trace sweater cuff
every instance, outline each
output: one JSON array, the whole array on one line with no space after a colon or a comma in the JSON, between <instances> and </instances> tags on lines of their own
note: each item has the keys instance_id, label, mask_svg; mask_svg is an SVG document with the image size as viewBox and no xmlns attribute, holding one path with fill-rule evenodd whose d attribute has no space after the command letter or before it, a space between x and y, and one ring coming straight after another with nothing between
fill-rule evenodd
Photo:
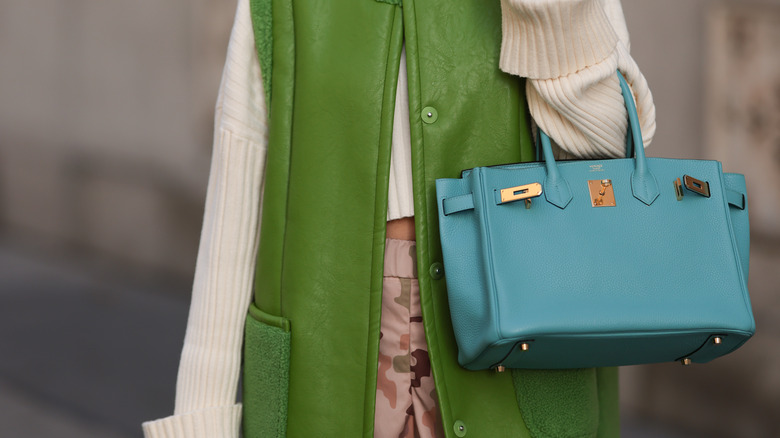
<instances>
[{"instance_id":1,"label":"sweater cuff","mask_svg":"<svg viewBox=\"0 0 780 438\"><path fill-rule=\"evenodd\" d=\"M212 408L175 415L154 421L146 422L142 425L145 438L238 438L241 419L241 404L236 404L232 406Z\"/></svg>"},{"instance_id":2,"label":"sweater cuff","mask_svg":"<svg viewBox=\"0 0 780 438\"><path fill-rule=\"evenodd\" d=\"M534 79L547 79L565 76L602 61L614 52L618 38L598 0L566 0L555 2L544 0L501 0L502 14L502 40L500 68L507 73Z\"/></svg>"}]
</instances>

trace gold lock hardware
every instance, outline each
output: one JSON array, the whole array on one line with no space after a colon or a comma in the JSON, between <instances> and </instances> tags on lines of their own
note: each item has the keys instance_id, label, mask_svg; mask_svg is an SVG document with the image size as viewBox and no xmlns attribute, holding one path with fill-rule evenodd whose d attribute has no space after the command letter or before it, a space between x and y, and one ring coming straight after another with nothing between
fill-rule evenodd
<instances>
[{"instance_id":1,"label":"gold lock hardware","mask_svg":"<svg viewBox=\"0 0 780 438\"><path fill-rule=\"evenodd\" d=\"M679 202L683 199L684 194L681 181L678 177L674 183L676 196L676 197Z\"/></svg>"},{"instance_id":2,"label":"gold lock hardware","mask_svg":"<svg viewBox=\"0 0 780 438\"><path fill-rule=\"evenodd\" d=\"M589 180L588 183L592 206L595 207L611 207L616 205L613 186L610 179L602 179L600 180Z\"/></svg>"},{"instance_id":3,"label":"gold lock hardware","mask_svg":"<svg viewBox=\"0 0 780 438\"><path fill-rule=\"evenodd\" d=\"M542 194L542 186L539 182L507 188L505 188L500 190L501 204L521 200L526 200L526 208L530 208L530 198L537 197Z\"/></svg>"},{"instance_id":4,"label":"gold lock hardware","mask_svg":"<svg viewBox=\"0 0 780 438\"><path fill-rule=\"evenodd\" d=\"M710 197L710 193L709 186L708 182L699 180L688 175L683 175L683 181L686 188L696 193L708 198Z\"/></svg>"}]
</instances>

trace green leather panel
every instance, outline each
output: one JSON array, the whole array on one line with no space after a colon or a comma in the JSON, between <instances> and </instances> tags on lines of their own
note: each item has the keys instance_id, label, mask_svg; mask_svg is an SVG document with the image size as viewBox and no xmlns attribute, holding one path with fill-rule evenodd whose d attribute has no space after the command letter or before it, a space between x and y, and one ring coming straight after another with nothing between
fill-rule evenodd
<instances>
[{"instance_id":1,"label":"green leather panel","mask_svg":"<svg viewBox=\"0 0 780 438\"><path fill-rule=\"evenodd\" d=\"M430 264L442 262L438 231L435 189L435 178L458 177L464 168L515 162L531 153L532 145L527 130L520 127L527 124L522 80L498 70L501 30L500 3L481 0L452 1L444 0L422 1L406 0L404 5L412 135L412 161L421 164L414 168L415 215L422 309L433 371L441 407L444 429L448 436L454 436L457 426L463 424L469 437L529 436L518 409L510 373L479 372L467 371L458 365L456 347L451 326L444 279L434 280L428 273ZM438 110L436 123L422 123L421 109L429 106Z\"/></svg>"},{"instance_id":2,"label":"green leather panel","mask_svg":"<svg viewBox=\"0 0 780 438\"><path fill-rule=\"evenodd\" d=\"M288 437L330 436L371 436L376 373L386 197L395 82L401 45L400 26L394 39L387 38L400 23L399 7L372 1L274 0L274 75L268 169L265 200L256 299L262 310L289 318L291 325L291 346ZM291 113L292 120L276 120ZM271 173L275 165L286 169ZM294 78L294 90L286 80ZM294 42L286 32L294 31Z\"/></svg>"},{"instance_id":3,"label":"green leather panel","mask_svg":"<svg viewBox=\"0 0 780 438\"><path fill-rule=\"evenodd\" d=\"M364 436L368 438L374 435L374 424L378 355L379 349L382 297L388 192L393 122L398 75L398 71L403 43L403 22L402 9L395 6L394 11L384 82L384 93L381 104L382 112L379 140L379 159L377 163L377 178L373 225L373 251L371 255L371 289L368 325L368 343L365 374L365 398L363 421Z\"/></svg>"},{"instance_id":4,"label":"green leather panel","mask_svg":"<svg viewBox=\"0 0 780 438\"><path fill-rule=\"evenodd\" d=\"M282 316L281 301L282 264L287 217L287 205L292 125L292 106L294 94L295 46L292 6L290 0L273 0L273 51L274 55L273 74L276 79L271 85L275 97L269 106L269 128L260 243L257 256L257 268L255 278L255 303L258 308L268 314Z\"/></svg>"}]
</instances>

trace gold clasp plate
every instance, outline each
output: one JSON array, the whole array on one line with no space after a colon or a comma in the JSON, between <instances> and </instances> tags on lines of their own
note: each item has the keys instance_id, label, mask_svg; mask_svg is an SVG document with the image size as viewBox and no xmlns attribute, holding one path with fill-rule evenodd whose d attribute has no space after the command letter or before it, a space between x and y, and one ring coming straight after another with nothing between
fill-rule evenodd
<instances>
[{"instance_id":1,"label":"gold clasp plate","mask_svg":"<svg viewBox=\"0 0 780 438\"><path fill-rule=\"evenodd\" d=\"M676 196L677 200L679 201L683 200L684 194L681 181L680 178L677 178L674 183Z\"/></svg>"},{"instance_id":2,"label":"gold clasp plate","mask_svg":"<svg viewBox=\"0 0 780 438\"><path fill-rule=\"evenodd\" d=\"M502 189L500 190L501 204L540 196L542 193L542 186L539 182L513 187Z\"/></svg>"},{"instance_id":3,"label":"gold clasp plate","mask_svg":"<svg viewBox=\"0 0 780 438\"><path fill-rule=\"evenodd\" d=\"M588 184L592 206L595 207L610 207L616 205L614 194L614 191L611 180L607 179L602 179L600 180L589 180Z\"/></svg>"},{"instance_id":4,"label":"gold clasp plate","mask_svg":"<svg viewBox=\"0 0 780 438\"><path fill-rule=\"evenodd\" d=\"M692 177L688 175L683 175L683 182L686 188L692 191L705 197L710 197L710 193L709 186L708 182L702 181Z\"/></svg>"}]
</instances>

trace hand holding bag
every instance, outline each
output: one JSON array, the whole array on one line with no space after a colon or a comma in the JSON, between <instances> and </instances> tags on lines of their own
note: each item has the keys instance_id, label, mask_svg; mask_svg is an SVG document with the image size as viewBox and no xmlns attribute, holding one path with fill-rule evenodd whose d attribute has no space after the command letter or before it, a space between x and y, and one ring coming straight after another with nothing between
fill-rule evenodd
<instances>
[{"instance_id":1,"label":"hand holding bag","mask_svg":"<svg viewBox=\"0 0 780 438\"><path fill-rule=\"evenodd\" d=\"M626 103L635 152L635 158L555 162L548 137L540 131L544 161L464 170L460 179L437 179L436 184L440 231L451 315L461 365L468 369L508 368L553 369L611 366L673 361L706 362L735 350L754 334L755 328L747 287L749 230L745 181L743 175L723 173L718 161L646 158L632 94L622 75L618 74Z\"/></svg>"}]
</instances>

